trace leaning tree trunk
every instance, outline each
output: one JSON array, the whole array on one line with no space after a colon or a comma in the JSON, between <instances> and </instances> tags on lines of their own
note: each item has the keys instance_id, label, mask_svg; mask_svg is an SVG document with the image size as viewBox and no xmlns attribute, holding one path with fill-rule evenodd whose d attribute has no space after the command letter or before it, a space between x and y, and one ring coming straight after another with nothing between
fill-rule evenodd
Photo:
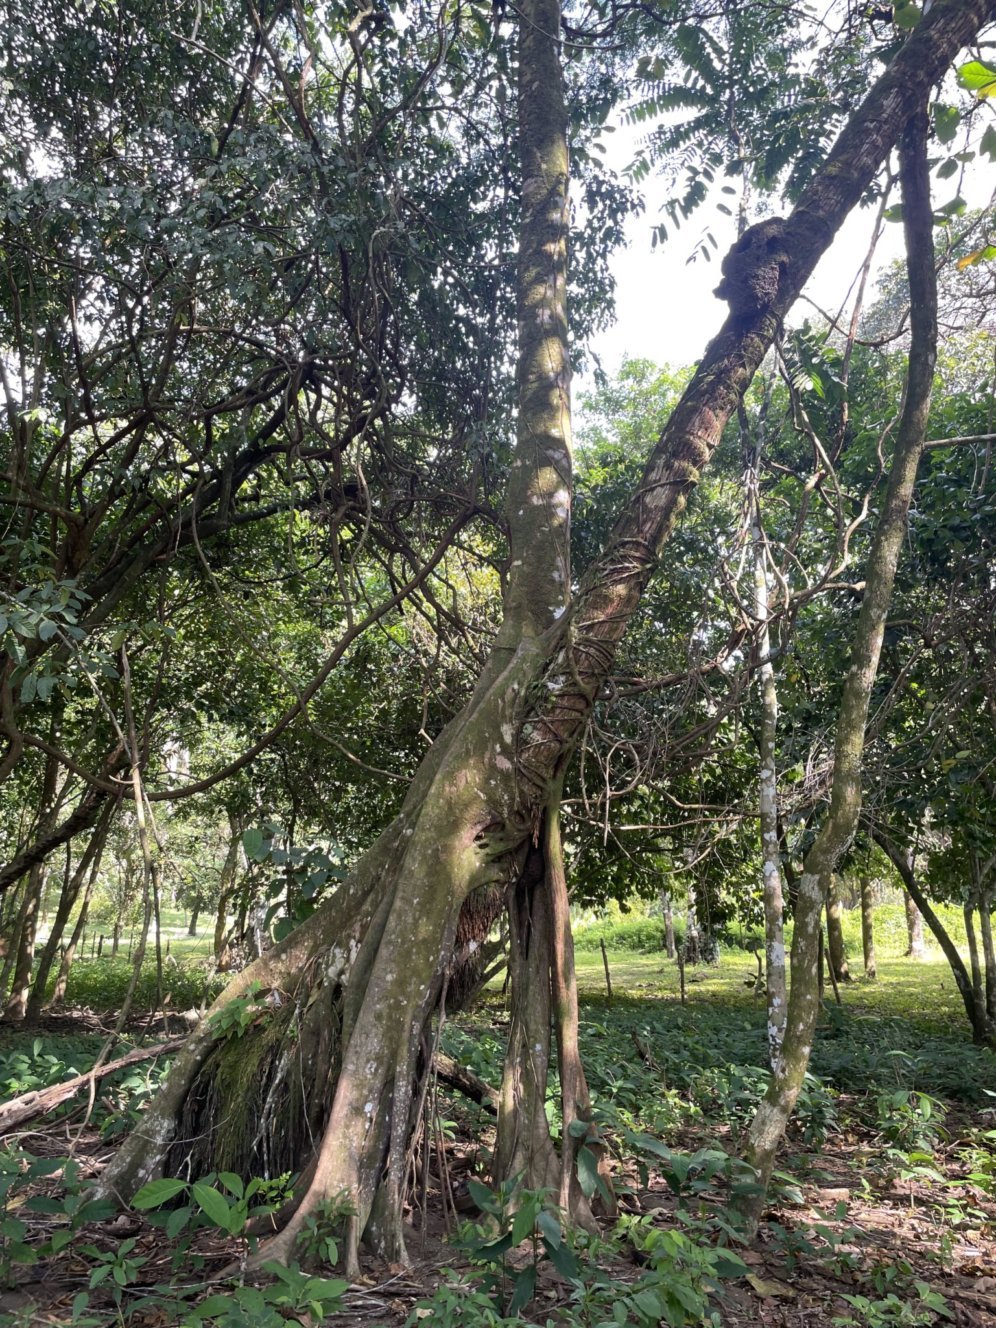
<instances>
[{"instance_id":1,"label":"leaning tree trunk","mask_svg":"<svg viewBox=\"0 0 996 1328\"><path fill-rule=\"evenodd\" d=\"M996 1042L996 1027L982 1017L983 1011L977 1007L971 976L957 947L921 888L914 871L912 852L903 852L880 824L872 827L872 836L893 864L920 915L927 923L950 966L970 1024L975 1042L983 1044Z\"/></svg>"},{"instance_id":2,"label":"leaning tree trunk","mask_svg":"<svg viewBox=\"0 0 996 1328\"><path fill-rule=\"evenodd\" d=\"M585 579L571 610L562 609L567 570L532 550L558 544L567 519L569 459L542 437L519 435L510 484L530 500L509 509L513 558L503 625L472 697L423 758L400 813L315 916L236 978L214 1009L243 996L255 980L272 993L258 1024L240 1040L219 1039L210 1016L195 1030L150 1109L97 1182L100 1190L127 1199L146 1180L166 1169L193 1175L210 1168L248 1171L304 1169L289 1223L259 1250L258 1259L288 1258L305 1219L322 1198L345 1194L355 1210L347 1245L352 1268L361 1231L395 1259L404 1256L400 1217L408 1137L418 1100L413 1087L426 1024L445 981L461 906L482 885L517 886L547 828L551 799L610 670L617 647L675 523L739 400L820 256L890 150L898 130L957 53L996 9L995 0L939 0L890 64L785 223L775 293L761 306L735 305L649 457L642 479ZM524 5L521 24L555 47L560 29ZM552 315L538 306L531 316L541 325Z\"/></svg>"},{"instance_id":3,"label":"leaning tree trunk","mask_svg":"<svg viewBox=\"0 0 996 1328\"><path fill-rule=\"evenodd\" d=\"M77 948L85 931L89 908L90 899L96 876L91 875L86 886L77 919L68 943L62 954L49 1008L57 1009L64 1001Z\"/></svg>"},{"instance_id":4,"label":"leaning tree trunk","mask_svg":"<svg viewBox=\"0 0 996 1328\"><path fill-rule=\"evenodd\" d=\"M19 916L11 986L2 1016L12 1022L22 1022L26 1018L31 987L31 980L40 907L46 872L44 859L32 863L28 872ZM55 756L50 754L46 762L37 835L42 838L49 834L58 814L58 805L61 800L56 791L59 771L59 764ZM54 740L57 736L60 713L58 706L52 718L50 738Z\"/></svg>"},{"instance_id":5,"label":"leaning tree trunk","mask_svg":"<svg viewBox=\"0 0 996 1328\"><path fill-rule=\"evenodd\" d=\"M44 1005L46 988L51 970L70 916L78 900L85 881L89 875L88 895L98 871L115 804L108 801L75 870L64 884L50 932L41 954L26 1009L26 1021L31 1022L38 1018Z\"/></svg>"},{"instance_id":6,"label":"leaning tree trunk","mask_svg":"<svg viewBox=\"0 0 996 1328\"><path fill-rule=\"evenodd\" d=\"M926 97L907 121L899 150L911 307L911 344L906 394L884 503L875 530L865 574L865 587L838 715L830 806L823 824L803 863L792 948L791 989L780 1070L774 1075L749 1129L744 1157L757 1178L756 1190L735 1204L748 1232L756 1231L778 1149L808 1069L819 1006L820 918L835 870L857 827L862 791L861 771L867 718L906 520L927 427L936 355L936 287L932 234L933 223L926 152L927 118Z\"/></svg>"}]
</instances>

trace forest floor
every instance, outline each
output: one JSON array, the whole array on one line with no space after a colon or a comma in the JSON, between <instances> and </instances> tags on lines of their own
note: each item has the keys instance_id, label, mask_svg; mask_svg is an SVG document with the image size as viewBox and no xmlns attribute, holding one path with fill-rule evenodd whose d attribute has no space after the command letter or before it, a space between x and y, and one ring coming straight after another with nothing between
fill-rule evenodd
<instances>
[{"instance_id":1,"label":"forest floor","mask_svg":"<svg viewBox=\"0 0 996 1328\"><path fill-rule=\"evenodd\" d=\"M600 953L578 953L585 1056L603 1135L611 1151L621 1218L605 1221L604 1239L565 1237L552 1216L516 1223L485 1185L494 1117L461 1096L440 1091L430 1105L431 1135L412 1202L411 1268L366 1261L360 1282L346 1288L326 1265L309 1293L306 1280L239 1290L211 1280L245 1250L245 1241L223 1230L238 1227L237 1178L220 1178L210 1187L226 1201L208 1220L189 1192L174 1197L180 1208L106 1215L68 1232L76 1197L65 1198L65 1158L72 1153L78 1193L99 1170L162 1072L140 1064L101 1086L88 1123L83 1102L0 1141L0 1285L0 1325L96 1328L125 1323L151 1328L200 1323L238 1328L290 1322L326 1322L346 1328L427 1323L439 1328L476 1328L503 1323L596 1326L701 1323L806 1328L840 1325L996 1325L996 1057L971 1045L948 968L936 962L880 961L878 981L845 984L838 1007L829 992L812 1069L758 1240L746 1249L731 1236L723 1213L736 1174L730 1159L765 1081L763 1003L747 985L755 963L747 953L725 954L720 967L689 970L682 1005L676 968L661 957L610 951L611 1004ZM50 1083L86 1066L99 1044L99 1019L91 1011L51 1020L30 1035L0 1028L0 1100L31 1080ZM446 1024L442 1041L448 1054L493 1084L499 1075L506 1014L497 990L476 1011ZM316 1244L335 1239L336 1215L331 1212ZM508 1312L531 1292L517 1319Z\"/></svg>"}]
</instances>

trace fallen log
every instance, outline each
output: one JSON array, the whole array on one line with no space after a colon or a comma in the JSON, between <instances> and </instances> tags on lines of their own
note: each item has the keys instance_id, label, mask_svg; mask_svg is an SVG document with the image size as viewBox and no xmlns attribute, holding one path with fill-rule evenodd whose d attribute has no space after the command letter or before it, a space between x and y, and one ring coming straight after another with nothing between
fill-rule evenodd
<instances>
[{"instance_id":1,"label":"fallen log","mask_svg":"<svg viewBox=\"0 0 996 1328\"><path fill-rule=\"evenodd\" d=\"M150 1047L137 1049L116 1060L44 1089L31 1090L0 1105L0 1135L39 1116L47 1114L75 1096L84 1086L129 1066L177 1051L185 1042L185 1037L177 1037Z\"/></svg>"},{"instance_id":2,"label":"fallen log","mask_svg":"<svg viewBox=\"0 0 996 1328\"><path fill-rule=\"evenodd\" d=\"M433 1057L433 1067L440 1082L452 1087L494 1113L498 1113L499 1093L472 1071L444 1053L437 1051Z\"/></svg>"}]
</instances>

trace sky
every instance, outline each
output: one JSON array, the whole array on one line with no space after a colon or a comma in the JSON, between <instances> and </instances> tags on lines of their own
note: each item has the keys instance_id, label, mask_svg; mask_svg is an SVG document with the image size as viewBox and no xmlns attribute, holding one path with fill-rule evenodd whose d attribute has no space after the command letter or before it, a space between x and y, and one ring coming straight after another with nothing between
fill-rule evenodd
<instances>
[{"instance_id":1,"label":"sky","mask_svg":"<svg viewBox=\"0 0 996 1328\"><path fill-rule=\"evenodd\" d=\"M651 236L666 190L648 180L645 184L646 210L642 216L630 217L627 226L628 247L618 250L610 265L616 281L617 322L593 340L592 349L609 375L616 373L624 355L678 368L695 362L726 316L727 305L712 293L719 282L721 258L736 238L735 219L721 215L710 200L678 231L671 230L668 242L651 250ZM850 307L848 294L867 253L876 219L875 207L855 208L809 282L789 321L797 325L814 312L806 297L823 309L837 314L845 303ZM866 303L875 298L875 276L903 255L902 224L886 222L877 248ZM996 182L996 172L987 161L968 168L960 188L970 209L987 204ZM720 247L710 263L700 257L688 262L706 228L711 228ZM624 131L613 134L612 164L618 171L624 166L633 142ZM952 182L935 180L935 204L945 203L953 194ZM594 384L590 370L576 381L579 395ZM778 211L778 200L772 200L768 208ZM898 203L898 189L891 200Z\"/></svg>"}]
</instances>

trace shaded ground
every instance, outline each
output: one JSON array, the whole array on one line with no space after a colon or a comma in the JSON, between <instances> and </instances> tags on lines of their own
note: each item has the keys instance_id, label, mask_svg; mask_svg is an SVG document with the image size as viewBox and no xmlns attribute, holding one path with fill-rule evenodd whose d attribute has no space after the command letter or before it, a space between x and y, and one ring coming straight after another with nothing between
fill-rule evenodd
<instances>
[{"instance_id":1,"label":"shaded ground","mask_svg":"<svg viewBox=\"0 0 996 1328\"><path fill-rule=\"evenodd\" d=\"M884 960L878 984L854 983L843 991L843 1009L827 1009L815 1063L825 1081L811 1081L784 1160L778 1191L755 1248L740 1251L747 1274L725 1280L713 1304L724 1323L822 1327L848 1317L860 1325L949 1322L971 1328L996 1322L996 1058L968 1044L951 976L943 965ZM720 1150L731 1151L763 1085L763 1011L743 982L753 969L751 956L726 957L720 969L690 972L685 1007L678 1000L676 970L656 956L609 954L615 1000L608 1004L600 954L579 954L586 1055L605 1134L616 1154L621 1203L631 1234L578 1253L589 1300L545 1258L539 1266L534 1300L523 1311L523 1323L611 1324L613 1302L622 1303L652 1273L654 1232L683 1232L693 1250L711 1248L720 1239L727 1180ZM474 1294L484 1246L501 1232L475 1209L473 1175L485 1175L493 1130L488 1114L460 1098L438 1094L427 1161L418 1163L412 1206L411 1269L390 1268L370 1261L331 1323L401 1325L410 1319L472 1326L486 1322ZM121 1262L123 1245L140 1264L119 1295L134 1324L156 1328L183 1321L183 1310L154 1303L157 1285L203 1287L245 1247L216 1228L199 1231L176 1268L169 1242L139 1214L127 1213L90 1226L58 1255L32 1267L14 1266L15 1287L0 1295L0 1324L116 1323L112 1274L90 1293L89 1309L72 1311L99 1258ZM496 1079L504 1033L502 1001L496 993L477 1014L444 1030L449 1051L485 1078ZM113 1146L90 1124L77 1136L76 1117L41 1123L11 1143L39 1157L63 1158L74 1144L82 1181L95 1174ZM24 1194L58 1194L58 1175L17 1189L11 1202L35 1247L64 1220L58 1213L25 1211ZM507 1298L534 1249L529 1237L492 1264ZM142 1093L132 1086L102 1089L97 1114L112 1131L125 1101ZM419 1306L447 1276L460 1281L450 1300ZM662 1278L681 1281L689 1267L682 1259L661 1262ZM42 1039L54 1050L66 1032L51 1028ZM0 1029L0 1059L11 1050L12 1034ZM462 1249L442 1242L464 1224Z\"/></svg>"}]
</instances>

